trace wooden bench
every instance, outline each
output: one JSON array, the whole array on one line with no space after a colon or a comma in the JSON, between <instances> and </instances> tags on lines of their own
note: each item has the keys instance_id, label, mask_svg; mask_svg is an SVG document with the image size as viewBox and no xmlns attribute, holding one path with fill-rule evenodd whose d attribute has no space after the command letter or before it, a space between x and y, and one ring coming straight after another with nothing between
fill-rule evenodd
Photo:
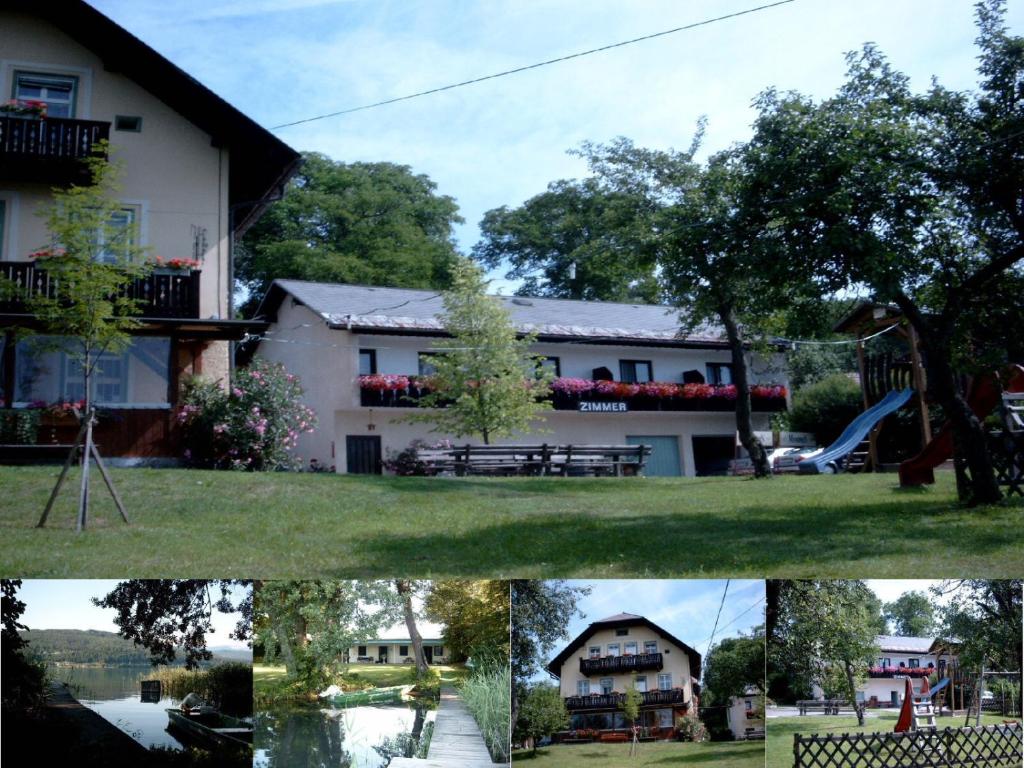
<instances>
[{"instance_id":1,"label":"wooden bench","mask_svg":"<svg viewBox=\"0 0 1024 768\"><path fill-rule=\"evenodd\" d=\"M458 476L472 475L583 476L619 476L639 474L652 450L649 445L467 445L450 448L421 450L419 457L430 474L452 473Z\"/></svg>"},{"instance_id":2,"label":"wooden bench","mask_svg":"<svg viewBox=\"0 0 1024 768\"><path fill-rule=\"evenodd\" d=\"M820 700L798 700L796 703L798 707L800 715L805 715L810 711L822 711L824 715L833 714L838 715L841 708L846 708L853 711L853 707L845 700L831 699L822 699Z\"/></svg>"}]
</instances>

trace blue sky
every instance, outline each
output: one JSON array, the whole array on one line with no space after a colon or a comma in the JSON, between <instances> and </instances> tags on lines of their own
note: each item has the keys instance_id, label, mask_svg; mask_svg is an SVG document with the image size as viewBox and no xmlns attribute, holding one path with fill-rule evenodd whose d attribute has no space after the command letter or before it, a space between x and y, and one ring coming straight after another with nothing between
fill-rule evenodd
<instances>
[{"instance_id":1,"label":"blue sky","mask_svg":"<svg viewBox=\"0 0 1024 768\"><path fill-rule=\"evenodd\" d=\"M20 621L30 629L74 629L118 632L113 620L116 615L115 610L96 607L91 602L91 597L102 597L117 585L118 580L86 580L57 579L53 580L24 580L17 598L26 603L26 609ZM249 647L243 642L232 639L228 636L238 619L238 614L223 614L215 611L213 615L214 632L207 636L207 647L227 647L241 649ZM219 590L215 590L214 597L219 596ZM236 600L241 595L236 591Z\"/></svg>"},{"instance_id":2,"label":"blue sky","mask_svg":"<svg viewBox=\"0 0 1024 768\"><path fill-rule=\"evenodd\" d=\"M585 617L575 617L568 626L568 637L554 648L550 656L556 655L566 643L577 636L591 623L619 613L630 613L642 615L705 655L720 603L722 608L715 640L746 634L755 626L763 623L765 590L763 580L730 580L724 603L722 599L726 586L726 580L645 580L569 580L569 586L591 586L591 593L578 603ZM535 676L539 681L549 676L545 673Z\"/></svg>"},{"instance_id":3,"label":"blue sky","mask_svg":"<svg viewBox=\"0 0 1024 768\"><path fill-rule=\"evenodd\" d=\"M948 87L967 88L974 85L973 0L797 0L791 4L612 51L436 95L279 131L279 135L297 149L321 151L341 161L397 161L432 177L442 193L456 197L466 221L457 234L464 251L477 241L479 219L488 208L517 204L542 191L551 180L585 175L583 162L565 153L585 140L602 142L624 134L643 146L686 148L698 117L708 115L707 150L718 150L749 135L752 97L770 85L825 97L842 81L844 52L874 40L921 90L934 74ZM730 13L761 4L752 0L376 0L91 0L100 9L265 126L386 99ZM1024 3L1010 3L1009 26L1018 33L1024 24Z\"/></svg>"}]
</instances>

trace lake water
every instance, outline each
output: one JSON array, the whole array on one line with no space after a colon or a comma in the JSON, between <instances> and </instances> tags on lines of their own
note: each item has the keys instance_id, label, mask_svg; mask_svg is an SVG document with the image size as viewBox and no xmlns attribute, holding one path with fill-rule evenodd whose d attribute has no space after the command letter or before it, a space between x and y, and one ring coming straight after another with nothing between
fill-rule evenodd
<instances>
[{"instance_id":1,"label":"lake water","mask_svg":"<svg viewBox=\"0 0 1024 768\"><path fill-rule=\"evenodd\" d=\"M375 750L388 738L394 738L404 733L419 733L426 723L433 721L436 713L422 703L371 705L337 709L310 707L295 707L259 712L255 715L254 768L383 768L391 758Z\"/></svg>"},{"instance_id":2,"label":"lake water","mask_svg":"<svg viewBox=\"0 0 1024 768\"><path fill-rule=\"evenodd\" d=\"M76 668L60 667L50 669L50 675L54 679L68 683L75 698L83 705L93 710L146 747L159 746L183 749L183 745L166 731L168 720L165 709L177 706L179 701L165 696L158 702L150 703L141 701L139 680L151 669L147 667L130 667Z\"/></svg>"}]
</instances>

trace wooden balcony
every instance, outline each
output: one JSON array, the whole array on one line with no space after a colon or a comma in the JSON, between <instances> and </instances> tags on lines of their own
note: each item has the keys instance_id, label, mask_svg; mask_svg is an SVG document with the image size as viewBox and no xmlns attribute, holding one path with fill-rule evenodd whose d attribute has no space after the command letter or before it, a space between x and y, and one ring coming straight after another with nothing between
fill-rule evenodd
<instances>
[{"instance_id":1,"label":"wooden balcony","mask_svg":"<svg viewBox=\"0 0 1024 768\"><path fill-rule=\"evenodd\" d=\"M618 710L625 701L625 693L613 693L611 694L593 694L586 696L572 696L565 699L566 708L571 711L586 710L611 709ZM676 706L686 703L686 698L682 689L648 691L642 694L642 706Z\"/></svg>"},{"instance_id":2,"label":"wooden balcony","mask_svg":"<svg viewBox=\"0 0 1024 768\"><path fill-rule=\"evenodd\" d=\"M139 317L163 319L199 319L200 270L174 272L154 272L129 284L126 295L139 301ZM0 278L5 278L15 285L15 296L0 300L0 314L26 314L24 298L33 295L53 295L54 281L44 268L36 266L36 262L0 262Z\"/></svg>"},{"instance_id":3,"label":"wooden balcony","mask_svg":"<svg viewBox=\"0 0 1024 768\"><path fill-rule=\"evenodd\" d=\"M38 182L48 184L88 183L90 179L83 160L91 155L101 141L109 139L110 123L106 122L57 118L34 119L0 114L0 181Z\"/></svg>"},{"instance_id":4,"label":"wooden balcony","mask_svg":"<svg viewBox=\"0 0 1024 768\"><path fill-rule=\"evenodd\" d=\"M884 667L869 667L868 678L883 678L906 677L916 678L927 677L939 671L932 667L923 668L917 667L897 667L888 666Z\"/></svg>"},{"instance_id":5,"label":"wooden balcony","mask_svg":"<svg viewBox=\"0 0 1024 768\"><path fill-rule=\"evenodd\" d=\"M636 671L655 670L660 671L663 667L663 658L661 653L645 653L632 655L612 656L594 659L580 658L580 672L584 675L590 675L607 673L611 674Z\"/></svg>"}]
</instances>

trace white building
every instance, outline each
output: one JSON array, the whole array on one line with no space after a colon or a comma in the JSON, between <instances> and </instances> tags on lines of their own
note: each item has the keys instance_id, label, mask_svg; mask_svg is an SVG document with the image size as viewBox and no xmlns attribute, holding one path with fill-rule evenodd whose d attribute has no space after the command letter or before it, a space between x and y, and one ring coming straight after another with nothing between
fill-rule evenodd
<instances>
[{"instance_id":1,"label":"white building","mask_svg":"<svg viewBox=\"0 0 1024 768\"><path fill-rule=\"evenodd\" d=\"M360 642L349 649L346 660L350 663L397 664L415 664L415 658L408 630L403 622L380 631L377 637ZM428 664L446 664L451 661L449 652L445 645L443 636L444 631L442 626L425 621L417 621L417 629L421 636L426 660Z\"/></svg>"},{"instance_id":2,"label":"white building","mask_svg":"<svg viewBox=\"0 0 1024 768\"><path fill-rule=\"evenodd\" d=\"M748 687L742 696L729 698L729 706L726 712L728 726L736 740L765 739L765 724L762 704L759 700L759 694L756 688Z\"/></svg>"},{"instance_id":3,"label":"white building","mask_svg":"<svg viewBox=\"0 0 1024 768\"><path fill-rule=\"evenodd\" d=\"M518 436L507 443L647 444L654 447L645 473L649 475L697 475L724 472L735 451L734 387L730 399L731 357L719 328L702 328L685 338L678 335L678 310L660 306L532 298L500 297L520 330L538 334L533 351L545 357L564 389L555 388L554 410L545 414L544 433ZM446 334L439 319L443 305L438 292L279 280L273 283L258 313L271 324L257 354L282 363L302 380L306 403L319 414L319 430L301 437L297 454L345 472L379 472L386 452L403 450L413 439L439 440L448 436L430 433L430 424L402 424L397 419L415 407L416 377L428 373L435 342ZM760 385L753 400L755 429L768 430L771 412L785 409L786 396L785 383L782 355L770 360L751 354L752 380ZM618 403L614 412L581 411L581 400ZM620 394L572 394L568 389L593 386L596 380Z\"/></svg>"},{"instance_id":4,"label":"white building","mask_svg":"<svg viewBox=\"0 0 1024 768\"><path fill-rule=\"evenodd\" d=\"M905 681L909 676L915 693L920 691L923 679L934 675L940 680L956 665L956 656L950 653L948 644L943 642L941 638L879 635L875 640L880 652L868 672L868 680L857 690L857 701L871 707L897 707L901 705L905 690ZM819 699L823 693L817 685L814 692Z\"/></svg>"}]
</instances>

